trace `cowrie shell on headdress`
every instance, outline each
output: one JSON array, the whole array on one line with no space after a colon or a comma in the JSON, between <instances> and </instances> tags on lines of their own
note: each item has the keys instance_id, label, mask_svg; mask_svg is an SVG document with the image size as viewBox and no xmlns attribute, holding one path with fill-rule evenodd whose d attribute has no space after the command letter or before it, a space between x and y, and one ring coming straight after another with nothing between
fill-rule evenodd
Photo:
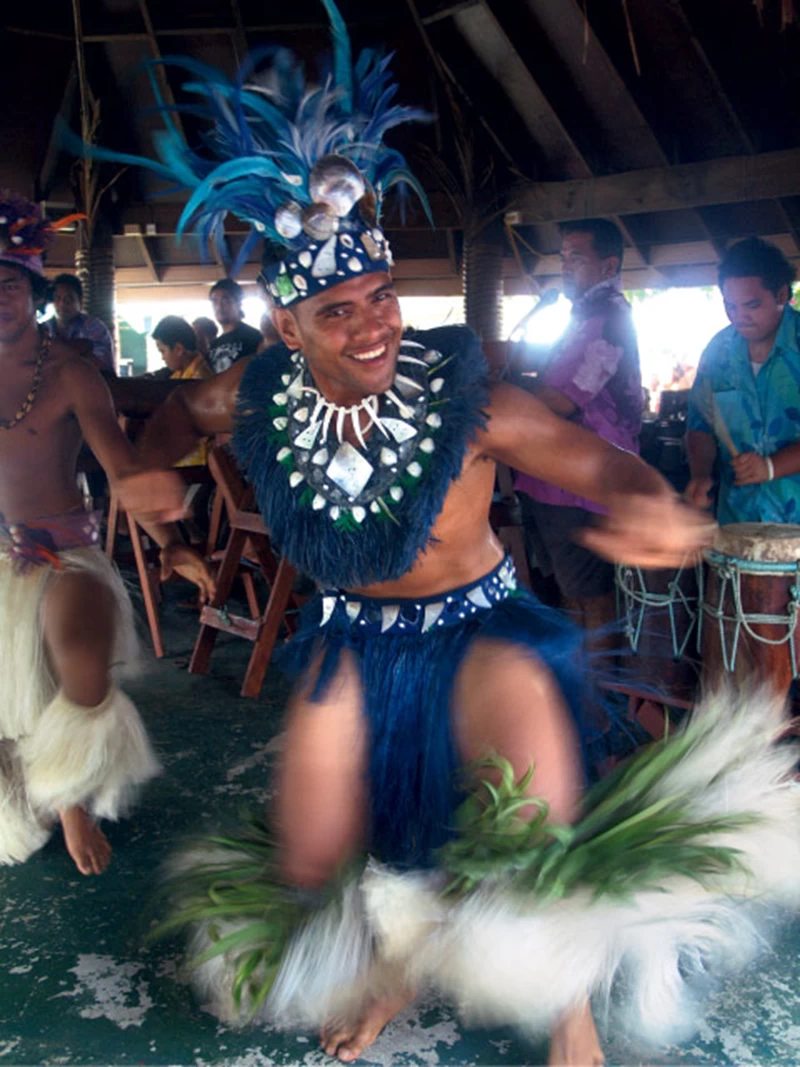
<instances>
[{"instance_id":1,"label":"cowrie shell on headdress","mask_svg":"<svg viewBox=\"0 0 800 1067\"><path fill-rule=\"evenodd\" d=\"M279 235L288 240L292 240L301 234L303 227L302 210L299 204L287 201L277 209L275 217L275 228Z\"/></svg>"}]
</instances>

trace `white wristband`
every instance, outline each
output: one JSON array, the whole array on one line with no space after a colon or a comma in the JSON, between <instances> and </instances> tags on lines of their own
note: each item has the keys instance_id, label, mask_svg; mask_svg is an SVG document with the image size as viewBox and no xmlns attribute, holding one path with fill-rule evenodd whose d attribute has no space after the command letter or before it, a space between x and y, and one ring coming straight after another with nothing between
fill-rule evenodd
<instances>
[{"instance_id":1,"label":"white wristband","mask_svg":"<svg viewBox=\"0 0 800 1067\"><path fill-rule=\"evenodd\" d=\"M768 474L768 481L774 481L775 473L773 461L770 456L764 457L767 466Z\"/></svg>"}]
</instances>

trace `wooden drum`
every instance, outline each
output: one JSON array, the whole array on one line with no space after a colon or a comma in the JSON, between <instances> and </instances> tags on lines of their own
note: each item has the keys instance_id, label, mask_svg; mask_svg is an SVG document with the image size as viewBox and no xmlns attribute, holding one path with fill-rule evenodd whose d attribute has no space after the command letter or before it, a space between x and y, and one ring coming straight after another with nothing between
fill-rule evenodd
<instances>
[{"instance_id":1,"label":"wooden drum","mask_svg":"<svg viewBox=\"0 0 800 1067\"><path fill-rule=\"evenodd\" d=\"M720 527L713 548L706 553L707 566L702 591L701 643L704 683L708 688L727 678L739 683L770 683L778 693L785 694L798 673L800 634L796 633L800 603L800 525L744 523Z\"/></svg>"},{"instance_id":2,"label":"wooden drum","mask_svg":"<svg viewBox=\"0 0 800 1067\"><path fill-rule=\"evenodd\" d=\"M692 565L675 569L647 570L619 564L616 569L618 612L633 657L625 665L626 671L644 683L644 687L683 699L691 698L700 674L696 649L700 606L699 594L700 568Z\"/></svg>"}]
</instances>

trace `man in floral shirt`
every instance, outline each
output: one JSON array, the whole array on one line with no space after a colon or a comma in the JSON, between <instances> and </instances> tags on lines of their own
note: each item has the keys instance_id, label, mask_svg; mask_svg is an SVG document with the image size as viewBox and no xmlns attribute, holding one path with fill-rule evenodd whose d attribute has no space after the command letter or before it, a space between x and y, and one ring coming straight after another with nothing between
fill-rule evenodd
<instances>
[{"instance_id":1,"label":"man in floral shirt","mask_svg":"<svg viewBox=\"0 0 800 1067\"><path fill-rule=\"evenodd\" d=\"M800 315L789 305L794 269L777 247L753 237L734 245L726 254L719 268L719 281L730 325L712 338L701 358L690 399L687 441L692 478L685 494L699 507L709 507L713 481L718 478L717 518L720 524L748 522L800 523Z\"/></svg>"},{"instance_id":2,"label":"man in floral shirt","mask_svg":"<svg viewBox=\"0 0 800 1067\"><path fill-rule=\"evenodd\" d=\"M589 219L563 225L561 253L563 291L573 302L571 320L565 333L550 354L532 386L532 392L554 412L582 426L620 448L637 453L644 401L637 343L630 307L619 289L624 240L616 225L604 219ZM615 617L614 567L579 544L581 533L604 510L595 503L521 473L516 480L516 489L524 494L523 509L538 565L545 574L554 574L564 605L577 614L585 627L593 629L609 622Z\"/></svg>"},{"instance_id":3,"label":"man in floral shirt","mask_svg":"<svg viewBox=\"0 0 800 1067\"><path fill-rule=\"evenodd\" d=\"M54 279L52 293L55 315L43 324L51 335L68 341L88 341L87 355L93 357L102 373L116 375L114 344L112 336L107 326L98 318L90 316L82 311L83 287L78 277L64 272Z\"/></svg>"}]
</instances>

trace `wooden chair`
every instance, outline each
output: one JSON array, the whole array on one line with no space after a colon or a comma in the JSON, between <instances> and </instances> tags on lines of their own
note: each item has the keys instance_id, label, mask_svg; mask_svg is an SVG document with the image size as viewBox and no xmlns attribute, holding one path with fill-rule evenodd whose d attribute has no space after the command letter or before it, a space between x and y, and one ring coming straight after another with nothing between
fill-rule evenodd
<instances>
[{"instance_id":1,"label":"wooden chair","mask_svg":"<svg viewBox=\"0 0 800 1067\"><path fill-rule=\"evenodd\" d=\"M115 559L117 552L117 538L123 524L130 539L133 559L137 571L154 652L156 658L164 658L165 651L158 607L161 601L159 556L157 548L151 545L144 530L127 510L121 507L116 495L113 491L110 495L105 549L107 557L111 560ZM188 486L209 483L211 476L207 467L202 466L174 468ZM134 440L143 425L143 419L119 416L120 425L128 437Z\"/></svg>"},{"instance_id":2,"label":"wooden chair","mask_svg":"<svg viewBox=\"0 0 800 1067\"><path fill-rule=\"evenodd\" d=\"M240 692L242 696L255 697L259 695L282 622L291 633L295 628L293 618L286 612L291 608L297 608L299 604L292 591L296 571L285 559L276 560L270 545L268 531L259 513L255 510L252 491L242 478L231 452L223 446L214 446L209 455L209 468L218 488L218 495L224 503L230 529L217 577L216 594L211 604L202 608L199 630L189 667L191 673L206 674L218 631L230 633L253 642L253 648ZM248 558L256 563L271 588L266 609L256 618L247 618L229 613L226 604L243 560Z\"/></svg>"}]
</instances>

